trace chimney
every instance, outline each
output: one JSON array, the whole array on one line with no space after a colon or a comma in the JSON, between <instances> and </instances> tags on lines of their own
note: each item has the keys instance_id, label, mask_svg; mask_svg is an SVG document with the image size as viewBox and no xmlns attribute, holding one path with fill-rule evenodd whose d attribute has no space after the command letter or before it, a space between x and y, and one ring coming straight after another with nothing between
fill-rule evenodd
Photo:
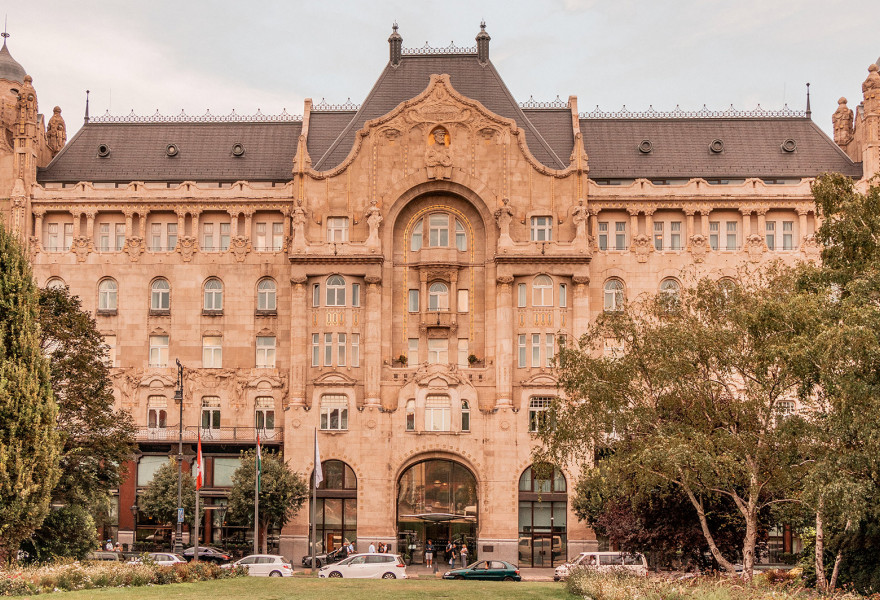
<instances>
[{"instance_id":1,"label":"chimney","mask_svg":"<svg viewBox=\"0 0 880 600\"><path fill-rule=\"evenodd\" d=\"M486 25L484 21L481 24L481 30L476 36L478 60L481 65L487 64L489 60L489 42L491 38L485 30Z\"/></svg>"},{"instance_id":2,"label":"chimney","mask_svg":"<svg viewBox=\"0 0 880 600\"><path fill-rule=\"evenodd\" d=\"M392 27L393 32L388 39L390 50L390 64L395 67L400 64L402 53L402 38L398 32L398 26L395 21Z\"/></svg>"}]
</instances>

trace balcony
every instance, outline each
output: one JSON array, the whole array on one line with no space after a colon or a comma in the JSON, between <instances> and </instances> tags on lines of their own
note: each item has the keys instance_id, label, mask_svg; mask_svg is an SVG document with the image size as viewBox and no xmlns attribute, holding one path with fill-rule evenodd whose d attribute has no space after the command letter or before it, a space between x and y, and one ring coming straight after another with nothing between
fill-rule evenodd
<instances>
[{"instance_id":1,"label":"balcony","mask_svg":"<svg viewBox=\"0 0 880 600\"><path fill-rule=\"evenodd\" d=\"M197 441L200 431L202 441L208 443L220 442L243 443L256 443L258 432L262 443L274 445L283 443L283 427L268 428L242 427L225 427L206 429L196 426L186 426L183 431L183 440L188 443ZM176 426L161 428L155 428L143 427L138 429L136 436L139 442L157 441L166 442L176 442L178 438L178 430Z\"/></svg>"},{"instance_id":2,"label":"balcony","mask_svg":"<svg viewBox=\"0 0 880 600\"><path fill-rule=\"evenodd\" d=\"M456 318L457 314L447 310L441 311L431 311L423 312L420 317L420 325L424 328L445 328L455 330L457 326Z\"/></svg>"}]
</instances>

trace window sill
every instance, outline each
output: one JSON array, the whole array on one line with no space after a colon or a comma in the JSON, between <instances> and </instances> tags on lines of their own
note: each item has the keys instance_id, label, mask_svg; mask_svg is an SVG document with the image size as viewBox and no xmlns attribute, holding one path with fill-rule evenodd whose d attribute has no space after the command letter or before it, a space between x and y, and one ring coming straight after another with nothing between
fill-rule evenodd
<instances>
[{"instance_id":1,"label":"window sill","mask_svg":"<svg viewBox=\"0 0 880 600\"><path fill-rule=\"evenodd\" d=\"M202 312L202 316L223 316L223 311L221 310L203 310Z\"/></svg>"},{"instance_id":2,"label":"window sill","mask_svg":"<svg viewBox=\"0 0 880 600\"><path fill-rule=\"evenodd\" d=\"M404 431L408 434L419 435L432 435L453 436L466 435L472 433L469 431L437 431L419 430L414 431Z\"/></svg>"},{"instance_id":3,"label":"window sill","mask_svg":"<svg viewBox=\"0 0 880 600\"><path fill-rule=\"evenodd\" d=\"M272 317L277 316L277 310L259 310L258 308L255 312L255 316L260 317Z\"/></svg>"},{"instance_id":4,"label":"window sill","mask_svg":"<svg viewBox=\"0 0 880 600\"><path fill-rule=\"evenodd\" d=\"M342 434L346 434L350 431L347 429L319 429L318 431L323 434L337 435Z\"/></svg>"},{"instance_id":5,"label":"window sill","mask_svg":"<svg viewBox=\"0 0 880 600\"><path fill-rule=\"evenodd\" d=\"M158 309L152 309L148 312L150 316L170 316L170 310Z\"/></svg>"},{"instance_id":6,"label":"window sill","mask_svg":"<svg viewBox=\"0 0 880 600\"><path fill-rule=\"evenodd\" d=\"M115 309L100 309L95 312L99 316L116 316L117 314L117 310Z\"/></svg>"}]
</instances>

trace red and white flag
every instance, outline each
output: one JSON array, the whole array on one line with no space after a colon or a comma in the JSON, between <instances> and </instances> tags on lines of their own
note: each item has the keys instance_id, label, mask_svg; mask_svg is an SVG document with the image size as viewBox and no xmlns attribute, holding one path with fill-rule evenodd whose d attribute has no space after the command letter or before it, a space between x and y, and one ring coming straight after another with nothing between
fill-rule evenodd
<instances>
[{"instance_id":1,"label":"red and white flag","mask_svg":"<svg viewBox=\"0 0 880 600\"><path fill-rule=\"evenodd\" d=\"M203 477L204 469L201 442L200 431L198 434L197 454L196 471L196 489L199 490L203 487Z\"/></svg>"}]
</instances>

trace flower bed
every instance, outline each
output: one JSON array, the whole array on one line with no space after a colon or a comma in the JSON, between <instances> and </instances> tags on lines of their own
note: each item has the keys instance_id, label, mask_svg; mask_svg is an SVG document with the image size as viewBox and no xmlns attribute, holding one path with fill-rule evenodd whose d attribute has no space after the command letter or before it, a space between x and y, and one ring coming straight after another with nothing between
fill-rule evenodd
<instances>
[{"instance_id":1,"label":"flower bed","mask_svg":"<svg viewBox=\"0 0 880 600\"><path fill-rule=\"evenodd\" d=\"M805 588L798 572L772 571L756 574L752 582L747 583L740 579L723 576L703 576L676 580L657 577L638 577L624 573L599 573L593 570L581 569L574 571L567 581L566 589L575 596L592 600L806 600L821 598L839 600L858 600L866 598L880 600L880 593L867 597L842 590L830 595L820 595L814 589Z\"/></svg>"},{"instance_id":2,"label":"flower bed","mask_svg":"<svg viewBox=\"0 0 880 600\"><path fill-rule=\"evenodd\" d=\"M32 595L36 594L108 587L128 587L202 581L247 576L247 570L241 567L222 569L216 564L203 562L180 564L172 566L160 566L146 562L142 564L127 564L119 562L62 562L47 565L0 570L0 596Z\"/></svg>"}]
</instances>

